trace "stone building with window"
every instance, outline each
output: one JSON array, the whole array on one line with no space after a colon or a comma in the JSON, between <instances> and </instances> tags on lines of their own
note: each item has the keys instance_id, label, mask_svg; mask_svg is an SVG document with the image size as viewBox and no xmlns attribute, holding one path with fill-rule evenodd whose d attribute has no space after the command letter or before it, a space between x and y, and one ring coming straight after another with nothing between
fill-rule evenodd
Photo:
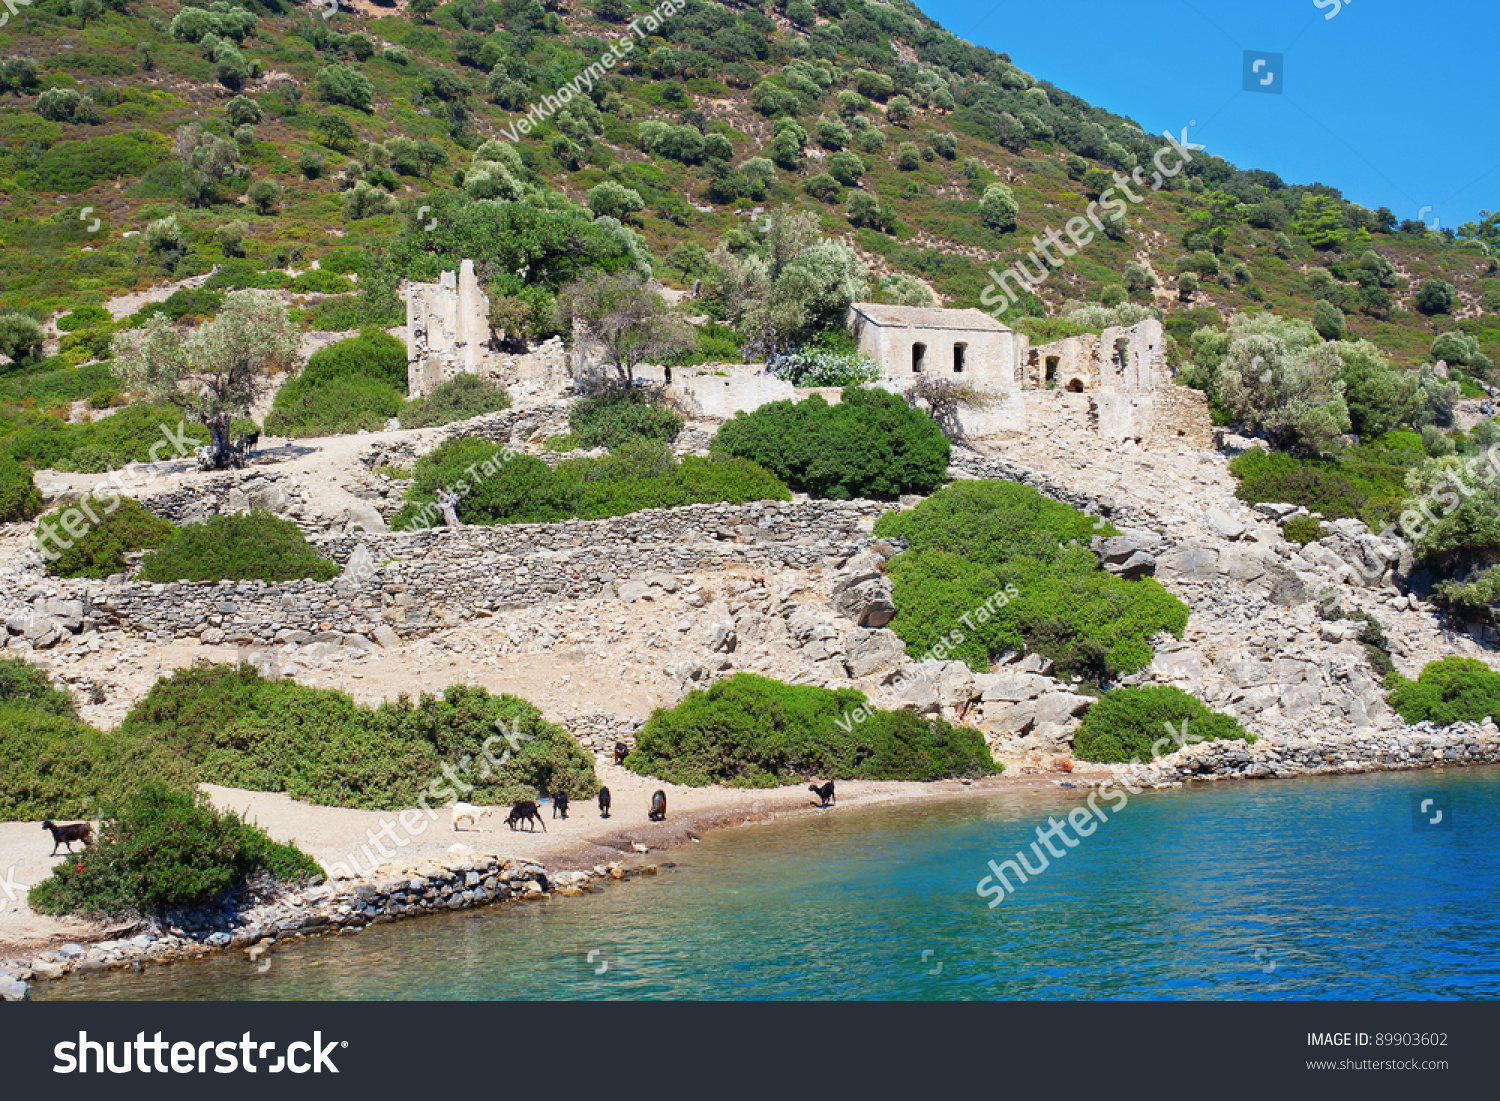
<instances>
[{"instance_id":1,"label":"stone building with window","mask_svg":"<svg viewBox=\"0 0 1500 1101\"><path fill-rule=\"evenodd\" d=\"M1049 423L1078 422L1081 416L1092 429L1107 438L1145 443L1177 440L1206 447L1213 437L1204 394L1174 384L1166 358L1165 334L1160 322L1149 317L1131 326L1117 326L1032 347L1029 338L979 310L855 303L850 307L849 326L861 350L878 364L882 385L902 390L924 375L970 384L992 396L987 408L960 410L965 433L976 436L1017 433Z\"/></svg>"}]
</instances>

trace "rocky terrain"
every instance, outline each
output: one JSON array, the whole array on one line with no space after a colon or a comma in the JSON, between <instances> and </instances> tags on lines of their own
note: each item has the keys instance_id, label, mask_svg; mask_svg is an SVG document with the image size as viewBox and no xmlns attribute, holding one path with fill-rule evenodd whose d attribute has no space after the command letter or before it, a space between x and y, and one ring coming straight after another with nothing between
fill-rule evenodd
<instances>
[{"instance_id":1,"label":"rocky terrain","mask_svg":"<svg viewBox=\"0 0 1500 1101\"><path fill-rule=\"evenodd\" d=\"M1192 608L1184 638L1158 637L1154 662L1125 683L1176 685L1244 722L1257 742L1193 744L1148 766L1074 766L1070 738L1093 698L1058 678L1040 655L1006 655L988 672L910 654L888 625L895 611L883 564L903 547L873 537L873 521L884 509L917 503L807 501L657 510L606 521L394 533L387 526L409 484L400 474L451 434L477 433L534 454L566 424L567 393L519 386L516 408L454 426L305 441L267 441L248 470L208 475L172 462L130 472L122 487L159 513L186 524L216 511L263 508L292 519L346 571L331 583L146 586L121 575L104 582L63 581L45 574L28 524L0 528L0 610L7 653L28 657L75 691L87 722L115 724L161 675L196 661L251 661L265 673L343 690L366 705L463 682L528 698L597 754L633 736L652 710L731 673L749 671L793 683L860 688L883 706L906 706L980 728L1010 777L1070 774L1083 784L1118 777L1146 787L1204 780L1500 761L1495 727L1411 728L1388 709L1355 620L1329 616L1366 611L1382 625L1396 669L1413 677L1427 661L1455 653L1500 665L1484 639L1445 630L1435 611L1392 580L1405 552L1348 520L1325 525L1325 537L1302 548L1281 538L1279 523L1292 506L1236 501L1227 459L1250 442L1229 437L1218 450L1103 445L1084 425L956 447L954 476L1019 480L1109 522L1122 534L1093 540L1103 567L1126 576L1152 575ZM455 865L423 872L423 888L331 887L326 897L261 902L266 929L281 928L291 910L337 929L413 910L500 898L500 876ZM156 930L148 947L122 936L77 952L63 947L11 969L13 979L195 951L244 933L247 910L232 929ZM84 494L105 476L42 474L37 480L53 503ZM56 944L80 933L34 917L8 935ZM704 451L717 425L691 422L678 450Z\"/></svg>"}]
</instances>

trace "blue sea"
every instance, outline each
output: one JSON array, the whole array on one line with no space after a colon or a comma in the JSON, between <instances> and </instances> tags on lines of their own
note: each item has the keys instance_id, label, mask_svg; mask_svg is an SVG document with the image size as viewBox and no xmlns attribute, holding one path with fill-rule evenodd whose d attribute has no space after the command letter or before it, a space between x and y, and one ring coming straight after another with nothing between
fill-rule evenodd
<instances>
[{"instance_id":1,"label":"blue sea","mask_svg":"<svg viewBox=\"0 0 1500 1101\"><path fill-rule=\"evenodd\" d=\"M1093 833L992 909L976 889L990 860L1003 861L1036 839L1036 828L1082 804L1086 790L998 791L899 807L845 807L795 820L716 831L684 849L654 854L662 870L588 895L376 926L363 933L294 943L275 951L265 971L238 952L131 973L89 975L37 986L36 997L102 999L1475 999L1500 997L1500 767L1195 786L1134 796Z\"/></svg>"}]
</instances>

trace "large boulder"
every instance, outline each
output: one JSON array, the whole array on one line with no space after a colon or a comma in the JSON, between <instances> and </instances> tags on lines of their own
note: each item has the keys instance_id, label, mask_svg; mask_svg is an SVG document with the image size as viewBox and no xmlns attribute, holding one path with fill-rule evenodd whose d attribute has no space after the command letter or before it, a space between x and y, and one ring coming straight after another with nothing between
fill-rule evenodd
<instances>
[{"instance_id":1,"label":"large boulder","mask_svg":"<svg viewBox=\"0 0 1500 1101\"><path fill-rule=\"evenodd\" d=\"M847 617L860 627L875 628L883 627L891 621L896 611L892 598L890 581L881 576L861 581L836 591L831 600L832 606L838 613Z\"/></svg>"},{"instance_id":2,"label":"large boulder","mask_svg":"<svg viewBox=\"0 0 1500 1101\"><path fill-rule=\"evenodd\" d=\"M905 647L890 630L855 629L846 634L844 662L850 678L859 678L892 669L905 658Z\"/></svg>"}]
</instances>

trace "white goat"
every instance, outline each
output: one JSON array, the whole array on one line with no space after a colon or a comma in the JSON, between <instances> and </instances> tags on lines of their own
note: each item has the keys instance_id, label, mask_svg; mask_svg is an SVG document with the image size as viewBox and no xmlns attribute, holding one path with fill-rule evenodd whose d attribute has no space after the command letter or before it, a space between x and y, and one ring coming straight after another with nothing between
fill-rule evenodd
<instances>
[{"instance_id":1,"label":"white goat","mask_svg":"<svg viewBox=\"0 0 1500 1101\"><path fill-rule=\"evenodd\" d=\"M467 820L471 827L477 827L479 820L493 813L493 808L476 806L465 802L455 802L451 809L453 826L456 831L460 831L460 822Z\"/></svg>"}]
</instances>

